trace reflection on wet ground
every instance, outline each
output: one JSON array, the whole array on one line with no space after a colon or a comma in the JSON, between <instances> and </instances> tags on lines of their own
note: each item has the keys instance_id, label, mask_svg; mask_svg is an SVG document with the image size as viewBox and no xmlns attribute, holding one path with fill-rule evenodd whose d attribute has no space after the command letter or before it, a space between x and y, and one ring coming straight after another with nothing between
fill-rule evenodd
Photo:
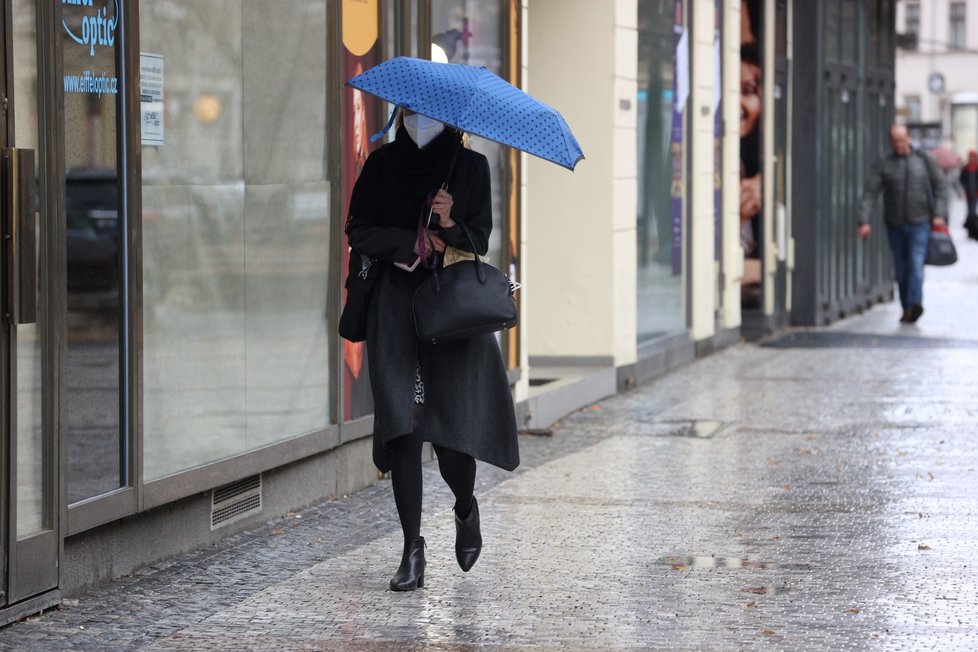
<instances>
[{"instance_id":1,"label":"reflection on wet ground","mask_svg":"<svg viewBox=\"0 0 978 652\"><path fill-rule=\"evenodd\" d=\"M937 338L925 338L914 335L866 333L858 333L842 331L829 331L799 330L773 336L760 342L763 347L780 349L803 348L823 349L842 348L866 349L877 348L916 349L971 349L978 348L978 341L971 339Z\"/></svg>"},{"instance_id":2,"label":"reflection on wet ground","mask_svg":"<svg viewBox=\"0 0 978 652\"><path fill-rule=\"evenodd\" d=\"M978 649L978 568L973 561L978 522L975 484L978 477L978 346L871 346L872 337L978 340L978 333L960 333L978 310L978 242L955 268L928 271L926 318L912 328L897 324L898 308L886 305L826 330L867 334L866 346L778 347L742 344L697 361L658 380L570 415L554 428L553 437L522 437L523 464L514 475L481 465L477 488L486 544L476 568L463 574L455 563L452 498L433 464L424 469L427 564L424 590L394 595L385 589L399 558L401 539L387 481L341 501L319 505L79 596L65 608L0 632L0 645L159 649L632 649L721 650Z\"/></svg>"}]
</instances>

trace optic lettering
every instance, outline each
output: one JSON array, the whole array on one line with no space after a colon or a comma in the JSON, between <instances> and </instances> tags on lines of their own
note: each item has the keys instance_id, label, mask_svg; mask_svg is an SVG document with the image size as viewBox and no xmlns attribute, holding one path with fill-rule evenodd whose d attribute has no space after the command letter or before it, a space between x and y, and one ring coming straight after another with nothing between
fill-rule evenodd
<instances>
[{"instance_id":1,"label":"optic lettering","mask_svg":"<svg viewBox=\"0 0 978 652\"><path fill-rule=\"evenodd\" d=\"M95 10L95 15L87 15L82 18L81 25L81 38L75 34L64 20L62 21L65 32L76 42L81 45L88 46L90 56L95 57L96 45L114 47L115 31L118 24L119 10L118 0L115 0L115 15L109 19L106 6ZM94 7L93 0L62 0L62 4L87 7Z\"/></svg>"}]
</instances>

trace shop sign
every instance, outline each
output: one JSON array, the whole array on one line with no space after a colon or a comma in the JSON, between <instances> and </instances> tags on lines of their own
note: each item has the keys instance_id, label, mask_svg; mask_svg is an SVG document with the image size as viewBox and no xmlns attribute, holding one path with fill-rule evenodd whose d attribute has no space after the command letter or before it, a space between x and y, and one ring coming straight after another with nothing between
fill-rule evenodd
<instances>
[{"instance_id":1,"label":"shop sign","mask_svg":"<svg viewBox=\"0 0 978 652\"><path fill-rule=\"evenodd\" d=\"M115 11L111 17L108 13L108 3L96 7L95 0L61 0L66 10L70 7L77 7L85 12L78 23L72 20L73 28L66 20L62 21L63 28L68 37L87 50L88 56L94 58L101 47L113 48L120 15L118 0L114 0ZM64 89L66 93L78 93L100 95L118 93L118 77L86 69L80 74L64 74Z\"/></svg>"}]
</instances>

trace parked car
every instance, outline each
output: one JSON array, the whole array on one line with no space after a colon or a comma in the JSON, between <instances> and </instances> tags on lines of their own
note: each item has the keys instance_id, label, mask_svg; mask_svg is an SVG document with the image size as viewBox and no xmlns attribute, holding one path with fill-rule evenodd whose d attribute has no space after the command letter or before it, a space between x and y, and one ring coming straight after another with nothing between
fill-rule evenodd
<instances>
[{"instance_id":1,"label":"parked car","mask_svg":"<svg viewBox=\"0 0 978 652\"><path fill-rule=\"evenodd\" d=\"M118 180L114 170L71 170L66 175L66 201L67 285L69 292L109 291L118 287L120 275L119 245Z\"/></svg>"}]
</instances>

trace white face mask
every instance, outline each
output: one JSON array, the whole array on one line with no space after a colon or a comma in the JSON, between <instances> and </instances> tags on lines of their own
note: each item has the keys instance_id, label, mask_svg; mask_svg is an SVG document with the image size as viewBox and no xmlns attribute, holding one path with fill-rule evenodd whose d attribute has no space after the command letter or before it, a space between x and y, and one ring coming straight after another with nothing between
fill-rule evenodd
<instances>
[{"instance_id":1,"label":"white face mask","mask_svg":"<svg viewBox=\"0 0 978 652\"><path fill-rule=\"evenodd\" d=\"M444 129L445 124L422 115L416 113L404 116L403 121L406 130L419 148L423 148L438 136Z\"/></svg>"}]
</instances>

